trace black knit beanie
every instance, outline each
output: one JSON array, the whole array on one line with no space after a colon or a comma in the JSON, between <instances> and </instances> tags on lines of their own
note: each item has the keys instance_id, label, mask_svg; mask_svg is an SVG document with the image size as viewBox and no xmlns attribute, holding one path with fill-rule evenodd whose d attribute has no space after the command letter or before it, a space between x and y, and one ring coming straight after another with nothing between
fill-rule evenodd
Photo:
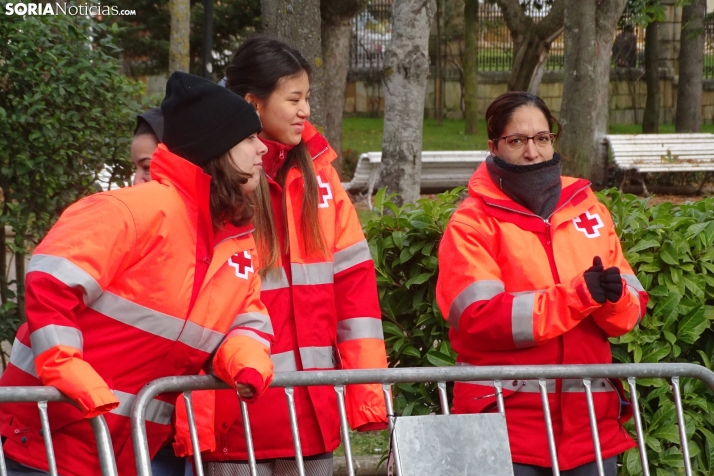
<instances>
[{"instance_id":1,"label":"black knit beanie","mask_svg":"<svg viewBox=\"0 0 714 476\"><path fill-rule=\"evenodd\" d=\"M262 127L259 117L253 106L238 95L206 79L186 73L174 72L167 82L166 95L161 105L161 109L164 119L163 142L170 151L195 164L201 166L212 160L220 157L240 142L253 134L261 131Z\"/></svg>"},{"instance_id":2,"label":"black knit beanie","mask_svg":"<svg viewBox=\"0 0 714 476\"><path fill-rule=\"evenodd\" d=\"M147 111L137 116L137 123L134 132L135 136L142 124L147 124L161 143L162 140L164 124L163 115L160 106Z\"/></svg>"}]
</instances>

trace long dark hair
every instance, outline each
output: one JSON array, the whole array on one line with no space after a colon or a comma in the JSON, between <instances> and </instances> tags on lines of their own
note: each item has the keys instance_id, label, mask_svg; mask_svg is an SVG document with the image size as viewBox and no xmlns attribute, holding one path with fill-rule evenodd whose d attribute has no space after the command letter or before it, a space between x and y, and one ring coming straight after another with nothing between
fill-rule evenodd
<instances>
[{"instance_id":1,"label":"long dark hair","mask_svg":"<svg viewBox=\"0 0 714 476\"><path fill-rule=\"evenodd\" d=\"M246 40L235 52L231 63L226 70L226 88L244 97L249 94L266 101L283 79L297 77L304 73L311 74L311 66L297 50L280 41L259 34ZM285 201L285 192L284 181L288 170L293 167L297 167L301 173L304 181L304 194L301 215L301 223L303 250L306 255L317 254L325 255L325 243L318 217L318 207L319 197L317 180L311 157L305 144L303 140L289 152L285 161L276 175L276 179L283 188L283 201ZM263 270L270 270L276 263L279 251L274 221L269 213L270 206L257 206L256 211L256 232ZM258 200L268 195L258 192L256 196ZM290 239L286 239L286 253ZM261 189L267 184L261 183Z\"/></svg>"},{"instance_id":2,"label":"long dark hair","mask_svg":"<svg viewBox=\"0 0 714 476\"><path fill-rule=\"evenodd\" d=\"M242 186L253 176L240 170L234 164L230 151L221 157L210 161L202 167L205 173L211 176L210 191L210 209L211 217L214 228L221 228L227 222L240 226L247 224L253 218L255 207L253 201L243 190Z\"/></svg>"},{"instance_id":3,"label":"long dark hair","mask_svg":"<svg viewBox=\"0 0 714 476\"><path fill-rule=\"evenodd\" d=\"M529 92L515 91L511 91L498 96L487 108L486 115L487 135L490 140L498 140L511 119L515 110L523 106L532 106L538 108L544 115L548 123L550 132L553 132L554 126L558 126L555 139L557 145L557 140L560 136L562 127L559 122L553 115L543 100L543 99Z\"/></svg>"}]
</instances>

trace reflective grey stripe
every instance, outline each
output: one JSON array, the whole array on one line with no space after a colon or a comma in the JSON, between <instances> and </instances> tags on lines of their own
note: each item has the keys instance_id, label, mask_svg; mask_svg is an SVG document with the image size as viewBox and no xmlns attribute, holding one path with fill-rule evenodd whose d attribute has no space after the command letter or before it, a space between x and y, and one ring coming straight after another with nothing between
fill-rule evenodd
<instances>
[{"instance_id":1,"label":"reflective grey stripe","mask_svg":"<svg viewBox=\"0 0 714 476\"><path fill-rule=\"evenodd\" d=\"M337 343L358 339L368 339L368 338L384 340L382 325L381 319L365 317L360 318L353 318L342 320L337 323Z\"/></svg>"},{"instance_id":2,"label":"reflective grey stripe","mask_svg":"<svg viewBox=\"0 0 714 476\"><path fill-rule=\"evenodd\" d=\"M334 274L339 273L351 267L363 262L372 261L372 257L366 240L362 240L340 251L334 252Z\"/></svg>"},{"instance_id":3,"label":"reflective grey stripe","mask_svg":"<svg viewBox=\"0 0 714 476\"><path fill-rule=\"evenodd\" d=\"M575 393L585 392L585 388L582 379L563 379L562 384L562 392ZM600 378L591 379L591 388L593 392L615 392L616 390L608 379Z\"/></svg>"},{"instance_id":4,"label":"reflective grey stripe","mask_svg":"<svg viewBox=\"0 0 714 476\"><path fill-rule=\"evenodd\" d=\"M236 329L231 331L227 334L225 338L226 340L231 337L237 335L241 335L249 337L259 342L269 348L270 348L270 342L259 335L255 332L247 329Z\"/></svg>"},{"instance_id":5,"label":"reflective grey stripe","mask_svg":"<svg viewBox=\"0 0 714 476\"><path fill-rule=\"evenodd\" d=\"M250 312L237 315L230 329L237 327L246 327L254 329L267 334L273 335L274 333L271 321L268 315L257 312Z\"/></svg>"},{"instance_id":6,"label":"reflective grey stripe","mask_svg":"<svg viewBox=\"0 0 714 476\"><path fill-rule=\"evenodd\" d=\"M46 273L54 277L69 287L81 287L83 290L83 298L85 305L89 305L97 299L102 292L100 285L91 275L66 258L56 256L40 254L32 255L28 268L27 273L38 271Z\"/></svg>"},{"instance_id":7,"label":"reflective grey stripe","mask_svg":"<svg viewBox=\"0 0 714 476\"><path fill-rule=\"evenodd\" d=\"M503 282L498 280L480 280L471 284L461 291L451 304L448 317L448 323L458 331L460 318L466 308L475 302L484 300L488 300L505 291L505 287Z\"/></svg>"},{"instance_id":8,"label":"reflective grey stripe","mask_svg":"<svg viewBox=\"0 0 714 476\"><path fill-rule=\"evenodd\" d=\"M636 276L629 274L621 274L621 276L625 281L628 285L632 287L639 292L645 292L644 288L637 278Z\"/></svg>"},{"instance_id":9,"label":"reflective grey stripe","mask_svg":"<svg viewBox=\"0 0 714 476\"><path fill-rule=\"evenodd\" d=\"M502 388L506 391L526 393L540 393L539 379L527 379L525 380L502 380ZM459 382L462 383L486 386L495 390L492 380L479 380L477 381L471 381ZM556 379L546 379L546 387L547 393L555 393L556 389Z\"/></svg>"},{"instance_id":10,"label":"reflective grey stripe","mask_svg":"<svg viewBox=\"0 0 714 476\"><path fill-rule=\"evenodd\" d=\"M100 313L125 324L173 341L179 341L191 347L205 352L212 353L224 338L224 334L206 328L194 322L188 321L159 312L130 301L110 292L104 292L90 307Z\"/></svg>"},{"instance_id":11,"label":"reflective grey stripe","mask_svg":"<svg viewBox=\"0 0 714 476\"><path fill-rule=\"evenodd\" d=\"M261 278L261 291L268 291L277 289L288 288L289 286L285 270L281 267L270 272L265 278Z\"/></svg>"},{"instance_id":12,"label":"reflective grey stripe","mask_svg":"<svg viewBox=\"0 0 714 476\"><path fill-rule=\"evenodd\" d=\"M333 283L334 274L333 270L334 266L332 262L324 262L320 263L306 264L291 263L292 281L294 285L310 285L329 284Z\"/></svg>"},{"instance_id":13,"label":"reflective grey stripe","mask_svg":"<svg viewBox=\"0 0 714 476\"><path fill-rule=\"evenodd\" d=\"M158 424L169 425L171 421L174 410L174 405L154 398L146 407L145 420ZM136 395L116 390L111 390L120 402L119 406L110 412L125 417L130 417L132 408Z\"/></svg>"},{"instance_id":14,"label":"reflective grey stripe","mask_svg":"<svg viewBox=\"0 0 714 476\"><path fill-rule=\"evenodd\" d=\"M19 369L37 378L37 374L34 359L34 355L32 349L21 342L16 338L13 343L9 362Z\"/></svg>"},{"instance_id":15,"label":"reflective grey stripe","mask_svg":"<svg viewBox=\"0 0 714 476\"><path fill-rule=\"evenodd\" d=\"M303 367L305 369L334 369L335 367L334 354L333 347L329 346L324 347L302 347L299 349Z\"/></svg>"},{"instance_id":16,"label":"reflective grey stripe","mask_svg":"<svg viewBox=\"0 0 714 476\"><path fill-rule=\"evenodd\" d=\"M512 334L515 346L519 348L529 347L535 345L533 330L533 315L536 293L527 293L518 295L513 297L512 310Z\"/></svg>"},{"instance_id":17,"label":"reflective grey stripe","mask_svg":"<svg viewBox=\"0 0 714 476\"><path fill-rule=\"evenodd\" d=\"M35 356L38 356L49 349L58 345L62 345L76 349L83 352L83 336L80 330L74 327L57 325L51 324L38 329L30 334L31 347Z\"/></svg>"},{"instance_id":18,"label":"reflective grey stripe","mask_svg":"<svg viewBox=\"0 0 714 476\"><path fill-rule=\"evenodd\" d=\"M632 287L627 286L627 288L628 292L632 294L638 307L638 315L637 313L638 318L636 324L637 326L641 320L644 316L643 310L641 308L640 296L639 296L638 292L631 288Z\"/></svg>"},{"instance_id":19,"label":"reflective grey stripe","mask_svg":"<svg viewBox=\"0 0 714 476\"><path fill-rule=\"evenodd\" d=\"M297 371L297 364L295 358L294 351L290 350L290 351L274 354L273 353L270 357L274 365L274 372L278 372Z\"/></svg>"}]
</instances>

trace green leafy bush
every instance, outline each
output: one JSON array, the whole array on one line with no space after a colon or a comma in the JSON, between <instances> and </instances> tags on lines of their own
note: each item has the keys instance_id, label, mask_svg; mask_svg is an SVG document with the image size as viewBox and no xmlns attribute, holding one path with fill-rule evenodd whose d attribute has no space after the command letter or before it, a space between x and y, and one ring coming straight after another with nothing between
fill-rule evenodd
<instances>
[{"instance_id":1,"label":"green leafy bush","mask_svg":"<svg viewBox=\"0 0 714 476\"><path fill-rule=\"evenodd\" d=\"M0 24L0 241L3 245L0 257L0 341L11 339L24 316L23 303L24 257L46 233L67 205L94 191L99 172L106 166L110 172L114 183L127 183L132 171L129 151L135 120L134 115L142 108L136 100L142 92L142 86L120 74L120 63L112 55L118 51L111 41L114 30L83 16L58 15L54 16L5 16ZM6 247L15 255L16 282L6 282ZM15 234L13 240L5 235L6 226Z\"/></svg>"},{"instance_id":2,"label":"green leafy bush","mask_svg":"<svg viewBox=\"0 0 714 476\"><path fill-rule=\"evenodd\" d=\"M679 206L666 203L650 206L647 200L619 193L614 189L598 194L598 198L610 209L627 258L650 297L647 315L636 330L618 339L612 339L614 360L621 362L693 362L711 368L714 350L714 197ZM455 356L448 341L448 327L435 302L438 243L463 191L461 188L399 208L381 190L374 199L377 217L366 225L365 230L377 269L379 293L390 366L453 366ZM637 384L652 475L683 474L676 415L669 383L660 379L640 379ZM688 438L695 474L714 474L714 394L702 383L689 379L681 380ZM438 397L433 385L397 385L395 392L395 408L403 414L422 414L438 410ZM642 474L637 449L632 449L622 457L622 475ZM626 427L634 437L634 426L630 421Z\"/></svg>"}]
</instances>

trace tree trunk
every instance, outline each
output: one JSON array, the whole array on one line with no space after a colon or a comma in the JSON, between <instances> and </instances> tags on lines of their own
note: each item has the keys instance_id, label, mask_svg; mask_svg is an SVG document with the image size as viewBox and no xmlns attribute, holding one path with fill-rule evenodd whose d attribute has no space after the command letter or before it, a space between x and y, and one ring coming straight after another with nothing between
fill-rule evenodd
<instances>
[{"instance_id":1,"label":"tree trunk","mask_svg":"<svg viewBox=\"0 0 714 476\"><path fill-rule=\"evenodd\" d=\"M312 73L310 79L310 100L311 112L310 121L323 133L325 129L324 82L323 53L321 39L321 23L320 0L261 0L262 25L264 33L285 42L299 51L312 66Z\"/></svg>"},{"instance_id":2,"label":"tree trunk","mask_svg":"<svg viewBox=\"0 0 714 476\"><path fill-rule=\"evenodd\" d=\"M508 88L512 91L537 91L539 87L542 71L550 49L550 44L563 32L563 27L565 8L564 0L554 0L548 15L537 23L527 15L518 0L497 0L512 37L514 45L514 56Z\"/></svg>"},{"instance_id":3,"label":"tree trunk","mask_svg":"<svg viewBox=\"0 0 714 476\"><path fill-rule=\"evenodd\" d=\"M478 96L478 19L479 0L465 0L464 19L464 28L465 46L463 54L464 103L465 132L467 134L477 134L479 117Z\"/></svg>"},{"instance_id":4,"label":"tree trunk","mask_svg":"<svg viewBox=\"0 0 714 476\"><path fill-rule=\"evenodd\" d=\"M392 7L393 34L392 41L385 54L384 63L385 100L384 129L380 183L387 188L387 193L398 193L396 201L399 205L417 200L420 194L421 157L425 91L429 69L428 44L430 28L436 9L435 0L394 0Z\"/></svg>"},{"instance_id":5,"label":"tree trunk","mask_svg":"<svg viewBox=\"0 0 714 476\"><path fill-rule=\"evenodd\" d=\"M325 137L340 157L332 163L339 174L342 170L342 122L344 110L344 98L350 59L350 45L352 33L351 19L367 5L367 0L345 0L338 2L331 0L322 0L320 5L322 21L322 40L324 67L329 74L324 75Z\"/></svg>"},{"instance_id":6,"label":"tree trunk","mask_svg":"<svg viewBox=\"0 0 714 476\"><path fill-rule=\"evenodd\" d=\"M15 276L16 294L16 299L18 312L18 316L21 322L26 322L25 301L25 255L21 252L16 252L14 260L16 277ZM16 240L17 242L17 235Z\"/></svg>"},{"instance_id":7,"label":"tree trunk","mask_svg":"<svg viewBox=\"0 0 714 476\"><path fill-rule=\"evenodd\" d=\"M660 22L654 21L647 25L646 29L645 50L645 80L647 89L646 104L643 117L642 128L642 133L659 133L660 104L661 100L660 94L659 73L659 26Z\"/></svg>"},{"instance_id":8,"label":"tree trunk","mask_svg":"<svg viewBox=\"0 0 714 476\"><path fill-rule=\"evenodd\" d=\"M189 72L190 56L190 21L191 17L190 12L190 0L169 0L169 8L171 19L169 57L169 74L175 71Z\"/></svg>"},{"instance_id":9,"label":"tree trunk","mask_svg":"<svg viewBox=\"0 0 714 476\"><path fill-rule=\"evenodd\" d=\"M565 174L588 178L596 185L604 185L606 177L602 139L607 132L608 118L608 97L610 66L610 55L616 23L622 12L627 0L603 0L599 2L576 0L565 0L565 56L563 93L560 120L563 130L559 146L564 157L563 170Z\"/></svg>"},{"instance_id":10,"label":"tree trunk","mask_svg":"<svg viewBox=\"0 0 714 476\"><path fill-rule=\"evenodd\" d=\"M5 244L6 240L5 224L0 223L0 291L0 304L5 304L7 300L7 248Z\"/></svg>"},{"instance_id":11,"label":"tree trunk","mask_svg":"<svg viewBox=\"0 0 714 476\"><path fill-rule=\"evenodd\" d=\"M703 30L704 26L703 19L706 12L706 0L693 0L691 4L684 7L682 12L681 43L679 55L679 79L677 97L677 107L675 121L675 132L701 132L702 122L702 87L703 65L704 35Z\"/></svg>"}]
</instances>

